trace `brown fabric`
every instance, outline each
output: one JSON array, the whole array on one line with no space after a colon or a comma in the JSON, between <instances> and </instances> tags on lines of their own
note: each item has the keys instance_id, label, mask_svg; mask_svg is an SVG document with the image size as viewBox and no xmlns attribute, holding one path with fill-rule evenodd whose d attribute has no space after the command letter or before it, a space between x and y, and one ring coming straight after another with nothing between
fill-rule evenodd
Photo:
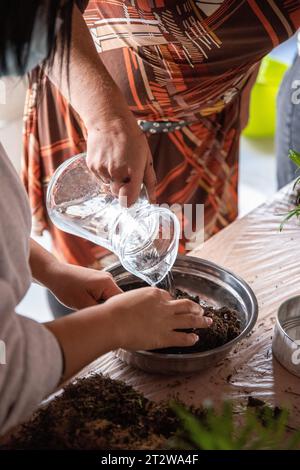
<instances>
[{"instance_id":1,"label":"brown fabric","mask_svg":"<svg viewBox=\"0 0 300 470\"><path fill-rule=\"evenodd\" d=\"M102 60L121 89L136 119L177 121L186 120L191 124L173 133L148 135L148 139L154 156L154 164L158 179L157 196L160 203L205 204L205 235L209 237L233 221L237 214L238 152L241 125L245 125L249 93L259 62L272 48L292 35L300 24L300 6L298 0L267 0L263 2L254 1L226 0L216 3L188 0L180 2L161 0L138 0L132 1L99 0L90 1L84 15ZM27 100L24 139L24 180L31 202L35 226L39 231L49 227L53 238L55 252L62 258L72 263L96 266L107 251L86 241L60 232L47 221L43 195L50 177L59 164L75 154L85 150L86 130L78 117L45 76L39 85L35 73L31 78ZM243 104L243 116L241 120L241 100ZM186 248L183 240L180 251Z\"/></svg>"},{"instance_id":2,"label":"brown fabric","mask_svg":"<svg viewBox=\"0 0 300 470\"><path fill-rule=\"evenodd\" d=\"M76 0L76 3L81 12L84 13L84 12L88 5L89 1L90 0Z\"/></svg>"}]
</instances>

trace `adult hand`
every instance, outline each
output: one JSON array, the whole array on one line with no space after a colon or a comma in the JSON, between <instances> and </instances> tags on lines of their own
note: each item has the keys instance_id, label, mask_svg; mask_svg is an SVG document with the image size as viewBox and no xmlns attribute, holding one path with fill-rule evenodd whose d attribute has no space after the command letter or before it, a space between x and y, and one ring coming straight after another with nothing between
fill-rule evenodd
<instances>
[{"instance_id":1,"label":"adult hand","mask_svg":"<svg viewBox=\"0 0 300 470\"><path fill-rule=\"evenodd\" d=\"M118 196L122 205L129 207L138 199L143 182L147 190L150 202L155 202L155 192L156 180L151 152L146 138L144 134L139 128L133 117L125 118L118 118L104 122L98 124L88 131L87 148L87 163L89 168L99 177L110 186L112 194Z\"/></svg>"},{"instance_id":2,"label":"adult hand","mask_svg":"<svg viewBox=\"0 0 300 470\"><path fill-rule=\"evenodd\" d=\"M155 174L153 168L151 153L145 136L139 128L135 119L122 93L106 69L96 49L91 35L81 13L78 8L74 6L72 22L72 33L69 56L60 43L55 55L54 62L47 72L48 76L81 118L88 132L87 147L87 163L91 170L105 181L110 183L113 194L122 198L121 203L125 204L126 197L128 206L132 205L137 199L140 193L142 182L146 186L151 202L155 202Z\"/></svg>"}]
</instances>

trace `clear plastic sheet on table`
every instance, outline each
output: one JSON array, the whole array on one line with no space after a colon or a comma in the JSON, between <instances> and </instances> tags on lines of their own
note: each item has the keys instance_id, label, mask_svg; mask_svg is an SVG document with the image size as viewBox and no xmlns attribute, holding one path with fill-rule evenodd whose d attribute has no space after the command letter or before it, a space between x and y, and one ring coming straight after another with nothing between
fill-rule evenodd
<instances>
[{"instance_id":1,"label":"clear plastic sheet on table","mask_svg":"<svg viewBox=\"0 0 300 470\"><path fill-rule=\"evenodd\" d=\"M175 396L187 403L199 404L209 401L217 406L225 399L232 399L238 405L244 403L250 395L274 405L286 406L292 409L292 424L300 427L300 379L286 371L272 356L272 337L275 319L279 305L288 298L300 293L300 262L297 257L300 250L300 226L296 220L290 221L280 234L279 227L282 218L281 214L287 211L292 205L292 186L288 186L278 193L269 201L242 219L240 219L205 243L202 247L193 251L192 255L207 259L231 270L243 278L249 283L257 297L259 305L259 317L253 333L239 344L224 361L211 369L189 376L162 376L147 374L124 364L112 352L103 356L81 372L80 376L95 372L106 374L113 378L122 380L144 393L147 397L155 400L168 399Z\"/></svg>"}]
</instances>

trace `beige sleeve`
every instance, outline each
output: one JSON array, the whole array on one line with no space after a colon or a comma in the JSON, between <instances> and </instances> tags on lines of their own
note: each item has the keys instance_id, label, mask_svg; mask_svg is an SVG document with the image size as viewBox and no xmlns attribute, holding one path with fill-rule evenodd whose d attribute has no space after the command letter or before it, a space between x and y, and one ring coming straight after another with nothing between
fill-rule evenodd
<instances>
[{"instance_id":1,"label":"beige sleeve","mask_svg":"<svg viewBox=\"0 0 300 470\"><path fill-rule=\"evenodd\" d=\"M58 384L62 373L63 361L60 347L54 335L41 324L15 313L15 303L13 291L8 283L2 279L0 279L0 357L0 435L5 433L17 424L27 418L46 396L52 392Z\"/></svg>"}]
</instances>

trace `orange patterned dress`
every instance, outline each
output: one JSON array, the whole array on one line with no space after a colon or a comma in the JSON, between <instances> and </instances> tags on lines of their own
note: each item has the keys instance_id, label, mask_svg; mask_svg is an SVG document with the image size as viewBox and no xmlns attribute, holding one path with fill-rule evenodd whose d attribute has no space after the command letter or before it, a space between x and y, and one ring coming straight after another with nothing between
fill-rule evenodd
<instances>
[{"instance_id":1,"label":"orange patterned dress","mask_svg":"<svg viewBox=\"0 0 300 470\"><path fill-rule=\"evenodd\" d=\"M166 121L186 125L167 133L147 133L154 160L154 165L158 179L157 193L158 203L205 204L205 234L208 238L233 221L237 215L238 199L237 195L239 140L249 93L260 60L276 46L293 35L300 25L300 0L221 0L217 1L173 0L97 0L88 2L79 2L101 58L111 75L120 88L137 120L149 122ZM48 219L44 201L45 192L49 179L59 164L86 148L86 131L80 119L59 92L45 76L39 84L36 73L32 73L25 112L23 177L31 202L34 226L38 232L50 229L55 253L62 259L75 264L101 267L101 260L108 251L85 240L64 233L55 228ZM186 250L183 240L180 251Z\"/></svg>"}]
</instances>

